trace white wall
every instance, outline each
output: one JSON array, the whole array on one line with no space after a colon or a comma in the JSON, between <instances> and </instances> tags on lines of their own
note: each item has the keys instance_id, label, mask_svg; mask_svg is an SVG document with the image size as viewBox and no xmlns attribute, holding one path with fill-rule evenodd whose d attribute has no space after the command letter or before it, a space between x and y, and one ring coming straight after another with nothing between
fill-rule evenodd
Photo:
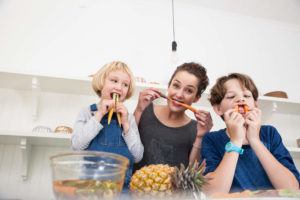
<instances>
[{"instance_id":1,"label":"white wall","mask_svg":"<svg viewBox=\"0 0 300 200\"><path fill-rule=\"evenodd\" d=\"M153 0L54 0L50 1L30 0L7 0L0 2L0 71L14 71L70 77L84 77L96 71L107 62L118 59L128 63L136 76L142 76L148 81L167 82L175 67L170 61L172 34L171 1ZM295 89L295 85L300 85L300 79L298 79L300 60L300 24L259 17L251 16L238 12L205 6L205 0L176 0L175 5L175 19L176 39L178 43L179 64L186 61L199 61L208 69L208 73L211 80L210 88L217 77L232 72L239 72L246 73L253 77L261 93L276 90L285 90L291 99L300 99L300 93ZM265 10L278 6L279 0L275 0ZM300 4L294 2L294 7L300 11ZM265 5L268 1L262 1Z\"/></svg>"}]
</instances>

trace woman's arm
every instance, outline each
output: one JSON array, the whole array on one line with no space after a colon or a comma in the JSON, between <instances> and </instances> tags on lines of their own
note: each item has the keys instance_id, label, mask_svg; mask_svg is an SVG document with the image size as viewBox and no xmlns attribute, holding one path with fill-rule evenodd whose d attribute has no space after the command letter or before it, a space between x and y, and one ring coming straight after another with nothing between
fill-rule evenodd
<instances>
[{"instance_id":1,"label":"woman's arm","mask_svg":"<svg viewBox=\"0 0 300 200\"><path fill-rule=\"evenodd\" d=\"M134 116L131 114L128 115L130 126L129 130L127 134L122 134L125 141L131 154L132 154L134 162L137 163L142 160L144 151L144 147L141 141L138 129Z\"/></svg>"},{"instance_id":2,"label":"woman's arm","mask_svg":"<svg viewBox=\"0 0 300 200\"><path fill-rule=\"evenodd\" d=\"M213 125L212 119L209 111L197 110L195 113L195 117L197 120L197 135L192 148L191 152L189 156L189 163L193 163L196 161L200 162L201 156L200 152L202 144L202 139L204 135L210 131Z\"/></svg>"}]
</instances>

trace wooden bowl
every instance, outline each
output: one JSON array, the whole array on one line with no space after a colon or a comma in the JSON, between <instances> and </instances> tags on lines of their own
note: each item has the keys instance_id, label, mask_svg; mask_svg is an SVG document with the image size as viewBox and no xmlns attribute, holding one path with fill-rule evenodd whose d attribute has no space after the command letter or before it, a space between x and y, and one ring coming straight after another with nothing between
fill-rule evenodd
<instances>
[{"instance_id":1,"label":"wooden bowl","mask_svg":"<svg viewBox=\"0 0 300 200\"><path fill-rule=\"evenodd\" d=\"M274 91L264 94L264 96L276 97L283 98L288 98L287 93L283 91Z\"/></svg>"}]
</instances>

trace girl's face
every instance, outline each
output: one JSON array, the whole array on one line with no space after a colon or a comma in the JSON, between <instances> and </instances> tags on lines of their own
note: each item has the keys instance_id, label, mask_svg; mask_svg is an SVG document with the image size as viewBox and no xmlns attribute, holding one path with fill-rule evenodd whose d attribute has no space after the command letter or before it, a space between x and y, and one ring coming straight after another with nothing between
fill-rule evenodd
<instances>
[{"instance_id":1,"label":"girl's face","mask_svg":"<svg viewBox=\"0 0 300 200\"><path fill-rule=\"evenodd\" d=\"M124 101L127 95L129 88L130 82L130 78L128 74L127 73L120 70L116 70L109 73L104 80L103 88L102 89L101 94L101 98L106 99L112 99L113 97L113 93L115 93L119 95L119 99L120 101Z\"/></svg>"},{"instance_id":2,"label":"girl's face","mask_svg":"<svg viewBox=\"0 0 300 200\"><path fill-rule=\"evenodd\" d=\"M196 94L198 90L198 85L199 81L197 77L194 75L186 71L178 71L172 80L170 85L168 88L168 97L179 102L184 103L190 106L193 102L197 102L200 97L200 95L196 98ZM185 108L175 103L171 102L168 101L169 108L174 111L183 111L187 108Z\"/></svg>"},{"instance_id":3,"label":"girl's face","mask_svg":"<svg viewBox=\"0 0 300 200\"><path fill-rule=\"evenodd\" d=\"M236 105L247 105L249 109L251 109L255 107L257 107L257 103L254 99L251 91L246 88L243 87L240 82L236 79L230 79L224 83L224 87L226 88L226 92L224 97L220 104L218 109L219 111L218 115L223 115L226 111L230 109L234 109ZM239 107L239 113L244 114L245 114L243 108Z\"/></svg>"}]
</instances>

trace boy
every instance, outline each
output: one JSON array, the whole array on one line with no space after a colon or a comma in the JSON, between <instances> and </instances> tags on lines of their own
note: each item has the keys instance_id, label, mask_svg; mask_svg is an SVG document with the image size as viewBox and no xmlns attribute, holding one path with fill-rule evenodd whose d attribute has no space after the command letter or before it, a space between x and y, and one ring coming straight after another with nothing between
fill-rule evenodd
<instances>
[{"instance_id":1,"label":"boy","mask_svg":"<svg viewBox=\"0 0 300 200\"><path fill-rule=\"evenodd\" d=\"M261 126L261 111L258 107L257 101L258 95L258 91L254 83L251 78L245 75L237 73L233 73L226 76L220 77L211 90L211 94L209 100L215 112L225 121L226 129L208 133L204 136L202 146L202 159L206 159L207 167L205 173L207 177L212 178L209 182L205 189L208 194L217 193L226 193L236 191L266 189L280 189L285 188L298 190L300 181L299 174L289 153L283 144L280 135L274 127L270 126Z\"/></svg>"}]
</instances>

